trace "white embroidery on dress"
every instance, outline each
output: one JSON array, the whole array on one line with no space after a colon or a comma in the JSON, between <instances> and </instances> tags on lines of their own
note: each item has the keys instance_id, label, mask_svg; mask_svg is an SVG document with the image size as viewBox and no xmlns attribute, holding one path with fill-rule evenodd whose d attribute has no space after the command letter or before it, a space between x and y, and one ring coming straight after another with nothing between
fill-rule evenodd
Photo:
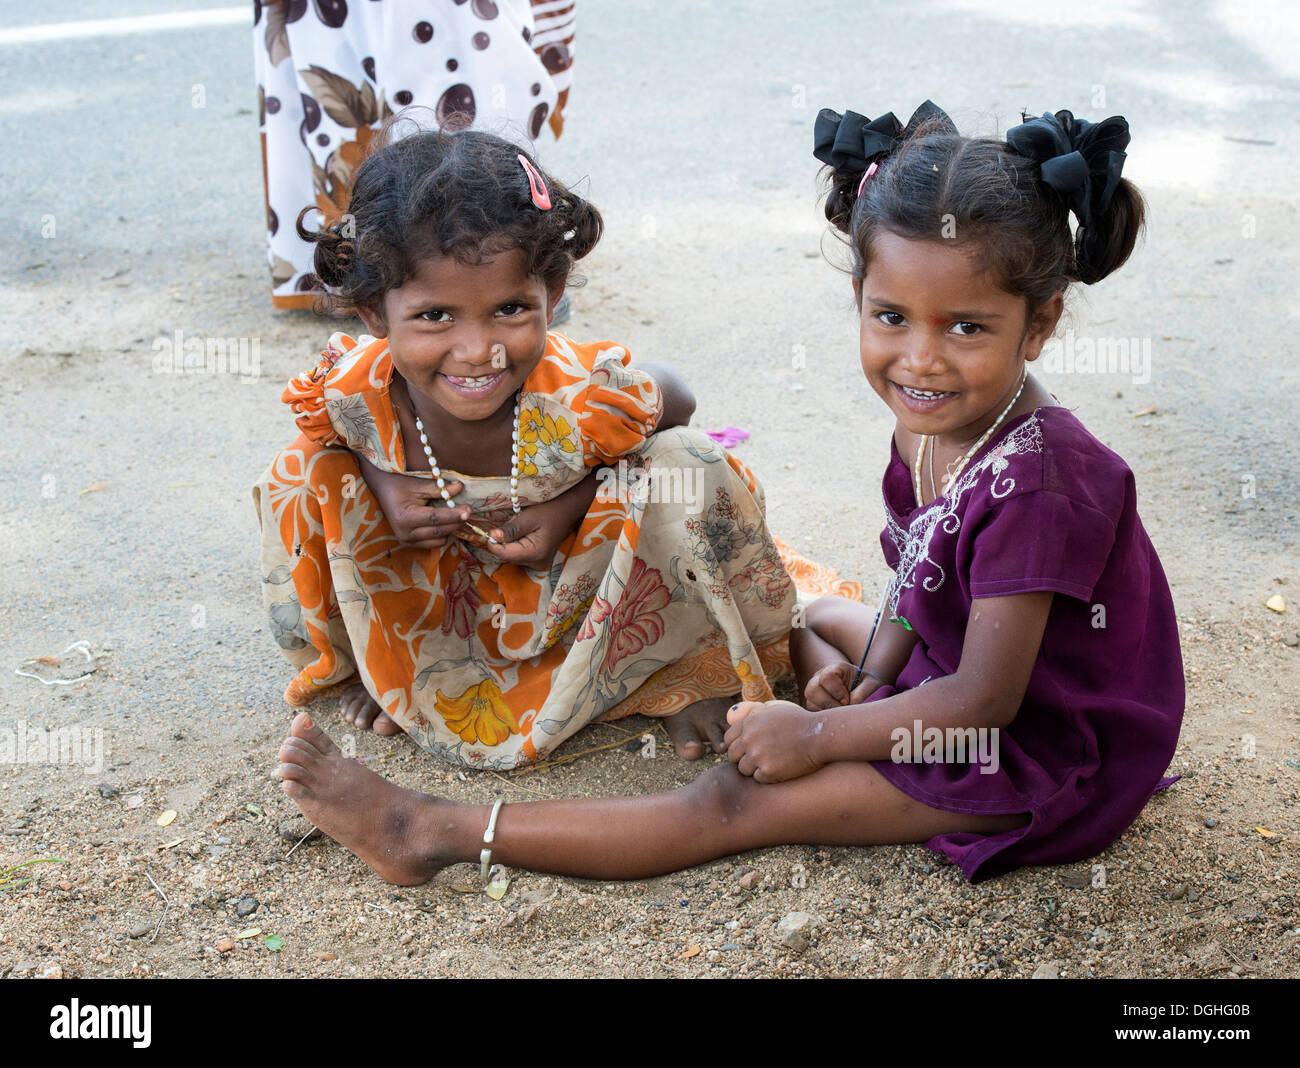
<instances>
[{"instance_id":1,"label":"white embroidery on dress","mask_svg":"<svg viewBox=\"0 0 1300 1068\"><path fill-rule=\"evenodd\" d=\"M1041 425L1035 413L1016 427L975 463L965 469L942 498L915 516L907 529L895 521L887 502L885 508L889 534L899 554L899 558L889 595L890 613L896 617L902 591L915 585L917 568L927 562L933 570L920 581L924 589L932 593L941 588L946 578L945 569L929 557L928 551L935 529L941 526L945 534L955 534L961 527L961 518L957 513L962 498L966 492L975 486L986 470L991 473L989 492L1000 500L1015 489L1015 480L1009 476L997 481L1009 465L1009 456L1042 452Z\"/></svg>"}]
</instances>

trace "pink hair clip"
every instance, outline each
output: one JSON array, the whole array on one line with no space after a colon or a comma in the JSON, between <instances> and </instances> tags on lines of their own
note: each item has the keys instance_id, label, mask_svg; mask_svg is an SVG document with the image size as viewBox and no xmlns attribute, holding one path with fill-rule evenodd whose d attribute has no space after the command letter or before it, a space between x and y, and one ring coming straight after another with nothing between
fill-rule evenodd
<instances>
[{"instance_id":1,"label":"pink hair clip","mask_svg":"<svg viewBox=\"0 0 1300 1068\"><path fill-rule=\"evenodd\" d=\"M517 156L529 180L531 198L536 207L542 210L549 210L552 206L546 186L541 176L529 161L522 153Z\"/></svg>"},{"instance_id":2,"label":"pink hair clip","mask_svg":"<svg viewBox=\"0 0 1300 1068\"><path fill-rule=\"evenodd\" d=\"M873 161L863 175L858 187L856 196L860 197L867 181L871 176L875 174L878 169L878 164Z\"/></svg>"}]
</instances>

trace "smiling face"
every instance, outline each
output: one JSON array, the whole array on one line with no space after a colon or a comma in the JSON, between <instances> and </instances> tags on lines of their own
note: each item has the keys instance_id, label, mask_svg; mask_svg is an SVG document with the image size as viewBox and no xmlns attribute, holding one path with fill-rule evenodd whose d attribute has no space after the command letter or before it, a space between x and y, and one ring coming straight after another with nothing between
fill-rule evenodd
<instances>
[{"instance_id":1,"label":"smiling face","mask_svg":"<svg viewBox=\"0 0 1300 1068\"><path fill-rule=\"evenodd\" d=\"M463 423L481 423L505 409L513 410L513 395L545 355L546 328L561 292L550 293L541 278L525 273L523 251L510 248L476 265L466 265L447 255L424 259L402 286L385 292L380 308L361 309L361 316L374 336L387 338L394 367L406 382L415 403L426 419L443 417Z\"/></svg>"},{"instance_id":2,"label":"smiling face","mask_svg":"<svg viewBox=\"0 0 1300 1068\"><path fill-rule=\"evenodd\" d=\"M1002 290L987 274L977 270L967 252L946 242L909 239L884 231L874 239L870 266L863 280L854 283L861 313L860 344L862 365L869 382L909 432L940 437L952 445L974 441L996 420L1018 390L1026 362L1036 359L1060 316L1063 300L1059 293L1027 324L1027 301Z\"/></svg>"}]
</instances>

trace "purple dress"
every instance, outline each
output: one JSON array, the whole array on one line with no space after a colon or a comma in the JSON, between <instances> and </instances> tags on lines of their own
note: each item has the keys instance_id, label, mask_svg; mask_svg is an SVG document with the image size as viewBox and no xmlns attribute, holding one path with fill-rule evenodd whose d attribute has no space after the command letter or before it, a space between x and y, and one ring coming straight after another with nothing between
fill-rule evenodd
<instances>
[{"instance_id":1,"label":"purple dress","mask_svg":"<svg viewBox=\"0 0 1300 1068\"><path fill-rule=\"evenodd\" d=\"M1018 716L1000 732L997 773L981 774L979 763L872 763L896 789L934 808L967 813L1029 813L1031 823L994 836L969 832L938 835L925 844L954 861L972 883L1022 865L1063 863L1093 857L1127 830L1155 791L1175 780L1162 778L1175 752L1185 702L1184 675L1173 604L1162 566L1137 514L1134 478L1122 459L1095 439L1064 407L1044 407L1008 423L976 454L945 496L916 508L911 473L894 446L882 486L888 523L880 538L887 561L895 571L889 614L905 618L921 638L894 686L878 689L872 701L957 671L973 599L1039 591L1056 591L1039 651Z\"/></svg>"}]
</instances>

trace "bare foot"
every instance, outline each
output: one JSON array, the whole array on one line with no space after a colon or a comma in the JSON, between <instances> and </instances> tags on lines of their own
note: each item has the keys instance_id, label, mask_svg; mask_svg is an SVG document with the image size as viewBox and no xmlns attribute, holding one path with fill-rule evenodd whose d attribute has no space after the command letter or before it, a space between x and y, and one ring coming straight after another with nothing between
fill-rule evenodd
<instances>
[{"instance_id":1,"label":"bare foot","mask_svg":"<svg viewBox=\"0 0 1300 1068\"><path fill-rule=\"evenodd\" d=\"M458 858L446 854L446 831L456 825L452 803L398 787L342 754L333 741L302 712L292 722L291 733L279 751L279 774L283 789L312 824L350 851L386 881L399 885L417 885L428 881L440 869Z\"/></svg>"},{"instance_id":2,"label":"bare foot","mask_svg":"<svg viewBox=\"0 0 1300 1068\"><path fill-rule=\"evenodd\" d=\"M360 729L372 728L377 734L388 736L401 733L401 729L379 706L361 683L355 683L345 688L340 696L340 708L344 720Z\"/></svg>"},{"instance_id":3,"label":"bare foot","mask_svg":"<svg viewBox=\"0 0 1300 1068\"><path fill-rule=\"evenodd\" d=\"M727 711L740 699L737 695L732 697L722 697L707 699L693 703L681 711L665 719L664 724L677 754L685 759L694 760L703 757L705 744L710 745L715 753L724 752L723 737L727 728Z\"/></svg>"}]
</instances>

